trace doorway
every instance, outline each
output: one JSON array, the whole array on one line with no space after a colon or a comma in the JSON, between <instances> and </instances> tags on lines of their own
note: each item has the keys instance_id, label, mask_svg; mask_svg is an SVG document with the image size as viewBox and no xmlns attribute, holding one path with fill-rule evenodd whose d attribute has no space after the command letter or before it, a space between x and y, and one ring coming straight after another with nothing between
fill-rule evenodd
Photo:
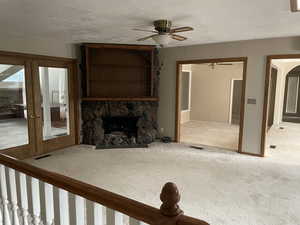
<instances>
[{"instance_id":1,"label":"doorway","mask_svg":"<svg viewBox=\"0 0 300 225\"><path fill-rule=\"evenodd\" d=\"M74 93L76 90L75 81L74 83L76 62L71 59L48 57L23 54L17 54L4 52L0 52L0 146L1 152L20 158L24 158L42 154L61 148L75 144L76 140L76 121L75 117L76 111Z\"/></svg>"},{"instance_id":2,"label":"doorway","mask_svg":"<svg viewBox=\"0 0 300 225\"><path fill-rule=\"evenodd\" d=\"M203 60L181 61L177 61L177 70L176 129L176 141L182 143L199 147L214 147L228 150L241 152L242 147L244 103L246 76L247 58L225 58L223 59L211 59Z\"/></svg>"},{"instance_id":3,"label":"doorway","mask_svg":"<svg viewBox=\"0 0 300 225\"><path fill-rule=\"evenodd\" d=\"M300 90L299 86L300 78L300 55L276 55L274 56L268 56L267 60L267 64L265 88L265 100L263 116L262 133L261 153L264 157L267 153L268 156L281 157L285 155L292 158L300 158L300 154L297 153L300 148L300 144L297 143L300 138Z\"/></svg>"}]
</instances>

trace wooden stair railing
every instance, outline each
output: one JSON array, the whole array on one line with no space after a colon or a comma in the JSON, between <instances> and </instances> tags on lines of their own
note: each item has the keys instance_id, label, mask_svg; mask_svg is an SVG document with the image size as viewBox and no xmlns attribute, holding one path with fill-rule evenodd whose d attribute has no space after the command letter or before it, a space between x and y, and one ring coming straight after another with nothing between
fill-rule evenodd
<instances>
[{"instance_id":1,"label":"wooden stair railing","mask_svg":"<svg viewBox=\"0 0 300 225\"><path fill-rule=\"evenodd\" d=\"M201 220L190 217L184 215L178 204L181 197L175 184L171 183L165 184L160 195L162 203L160 210L139 202L68 177L39 168L0 153L0 176L1 188L0 225L69 225L85 225L89 224L98 225L140 225L144 224L155 225L207 225L209 224ZM90 200L93 205L91 222L87 220L87 200ZM70 204L70 198L71 194L75 199L74 204ZM58 196L56 200L54 190L58 190Z\"/></svg>"}]
</instances>

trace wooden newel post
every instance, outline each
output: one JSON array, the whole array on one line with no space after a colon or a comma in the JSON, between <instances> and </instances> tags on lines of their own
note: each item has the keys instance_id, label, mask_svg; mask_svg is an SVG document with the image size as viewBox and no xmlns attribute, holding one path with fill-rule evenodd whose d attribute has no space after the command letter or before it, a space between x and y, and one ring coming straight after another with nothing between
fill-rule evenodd
<instances>
[{"instance_id":1,"label":"wooden newel post","mask_svg":"<svg viewBox=\"0 0 300 225\"><path fill-rule=\"evenodd\" d=\"M162 202L162 204L160 208L160 212L165 216L171 217L175 217L183 214L183 211L182 211L177 203L180 201L180 195L177 187L176 184L169 182L163 186L160 196L160 198Z\"/></svg>"}]
</instances>

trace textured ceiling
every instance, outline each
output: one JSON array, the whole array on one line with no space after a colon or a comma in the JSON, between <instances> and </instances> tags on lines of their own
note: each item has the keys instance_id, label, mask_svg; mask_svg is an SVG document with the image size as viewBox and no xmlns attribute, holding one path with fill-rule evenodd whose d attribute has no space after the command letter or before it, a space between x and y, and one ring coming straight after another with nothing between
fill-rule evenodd
<instances>
[{"instance_id":1,"label":"textured ceiling","mask_svg":"<svg viewBox=\"0 0 300 225\"><path fill-rule=\"evenodd\" d=\"M151 0L111 0L107 1L99 0L0 0L0 20L1 36L21 38L53 38L72 43L87 42L132 43L137 44L136 39L150 34L131 30L135 28L151 29L151 21L164 18L172 20L175 26L193 26L195 31L184 33L189 39L183 42L171 41L170 46L188 45L206 43L277 37L300 36L300 13L290 13L290 0L211 0L207 1L199 0ZM150 39L142 44L155 44Z\"/></svg>"}]
</instances>

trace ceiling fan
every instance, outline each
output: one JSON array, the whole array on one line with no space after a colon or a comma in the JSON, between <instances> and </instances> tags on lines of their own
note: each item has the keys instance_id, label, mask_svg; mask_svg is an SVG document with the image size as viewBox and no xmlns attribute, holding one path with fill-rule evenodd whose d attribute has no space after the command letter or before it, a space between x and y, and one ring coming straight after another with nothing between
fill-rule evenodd
<instances>
[{"instance_id":1,"label":"ceiling fan","mask_svg":"<svg viewBox=\"0 0 300 225\"><path fill-rule=\"evenodd\" d=\"M167 45L171 38L178 41L183 41L187 39L186 37L177 34L175 33L190 31L194 30L193 28L188 26L182 27L178 27L172 28L172 22L169 20L157 20L153 22L154 28L154 30L152 30L134 29L134 30L155 33L155 34L142 38L141 38L136 41L143 41L151 38L156 42L162 47L166 45Z\"/></svg>"},{"instance_id":2,"label":"ceiling fan","mask_svg":"<svg viewBox=\"0 0 300 225\"><path fill-rule=\"evenodd\" d=\"M213 69L218 65L228 66L232 66L234 64L230 63L211 63L207 65L209 66Z\"/></svg>"}]
</instances>

